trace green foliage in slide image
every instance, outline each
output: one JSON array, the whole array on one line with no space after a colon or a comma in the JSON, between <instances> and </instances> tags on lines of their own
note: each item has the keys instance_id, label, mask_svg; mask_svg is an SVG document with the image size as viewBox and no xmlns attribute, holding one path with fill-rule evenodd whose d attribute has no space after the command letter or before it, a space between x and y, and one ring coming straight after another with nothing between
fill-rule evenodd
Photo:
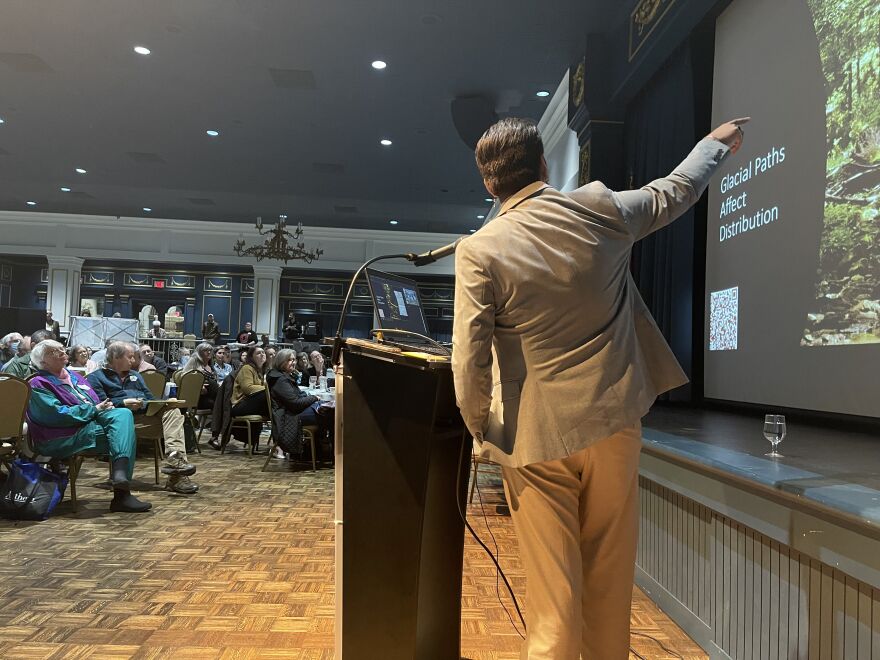
<instances>
[{"instance_id":1,"label":"green foliage in slide image","mask_svg":"<svg viewBox=\"0 0 880 660\"><path fill-rule=\"evenodd\" d=\"M827 147L825 213L820 249L815 309L806 316L808 324L801 341L802 346L815 346L880 342L880 4L875 0L808 0L817 34L827 94L826 111Z\"/></svg>"}]
</instances>

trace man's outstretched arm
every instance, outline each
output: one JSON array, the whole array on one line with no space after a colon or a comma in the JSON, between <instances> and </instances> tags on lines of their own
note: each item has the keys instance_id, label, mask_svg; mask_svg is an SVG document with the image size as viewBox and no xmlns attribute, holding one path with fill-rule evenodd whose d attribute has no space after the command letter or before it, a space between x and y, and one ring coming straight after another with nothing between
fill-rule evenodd
<instances>
[{"instance_id":1,"label":"man's outstretched arm","mask_svg":"<svg viewBox=\"0 0 880 660\"><path fill-rule=\"evenodd\" d=\"M735 153L742 144L743 134L741 125L747 122L749 118L741 118L722 124L697 144L687 157L668 176L655 180L638 190L616 192L612 193L616 205L635 240L639 240L668 224L683 214L697 202L717 169L728 153Z\"/></svg>"}]
</instances>

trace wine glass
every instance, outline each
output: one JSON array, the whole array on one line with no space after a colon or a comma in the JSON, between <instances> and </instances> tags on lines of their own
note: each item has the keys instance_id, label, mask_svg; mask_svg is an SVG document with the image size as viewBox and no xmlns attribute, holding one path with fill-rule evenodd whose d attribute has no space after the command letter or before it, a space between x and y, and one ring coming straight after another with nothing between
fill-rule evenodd
<instances>
[{"instance_id":1,"label":"wine glass","mask_svg":"<svg viewBox=\"0 0 880 660\"><path fill-rule=\"evenodd\" d=\"M783 440L786 434L786 423L784 415L767 414L765 416L763 432L765 439L771 443L771 451L764 456L777 458L783 456L775 450L777 445Z\"/></svg>"},{"instance_id":2,"label":"wine glass","mask_svg":"<svg viewBox=\"0 0 880 660\"><path fill-rule=\"evenodd\" d=\"M313 390L316 388L317 382L317 376L310 376L309 379L309 389Z\"/></svg>"}]
</instances>

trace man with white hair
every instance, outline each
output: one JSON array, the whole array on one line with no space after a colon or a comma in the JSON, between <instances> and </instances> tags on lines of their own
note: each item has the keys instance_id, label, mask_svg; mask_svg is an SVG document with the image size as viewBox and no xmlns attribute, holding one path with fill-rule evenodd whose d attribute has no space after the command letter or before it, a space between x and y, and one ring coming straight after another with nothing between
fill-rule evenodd
<instances>
[{"instance_id":1,"label":"man with white hair","mask_svg":"<svg viewBox=\"0 0 880 660\"><path fill-rule=\"evenodd\" d=\"M150 426L161 426L165 441L166 457L162 472L169 476L165 489L182 494L195 494L199 486L188 478L196 472L196 467L188 462L185 448L184 417L178 408L166 408L158 415L146 415L147 402L155 398L140 373L131 367L137 347L122 341L111 343L107 349L106 366L88 376L89 383L100 397L109 399L116 408L127 408L133 412L138 423Z\"/></svg>"},{"instance_id":2,"label":"man with white hair","mask_svg":"<svg viewBox=\"0 0 880 660\"><path fill-rule=\"evenodd\" d=\"M152 328L148 332L147 336L153 338L167 338L167 333L165 329L161 327L161 322L157 319L152 322Z\"/></svg>"}]
</instances>

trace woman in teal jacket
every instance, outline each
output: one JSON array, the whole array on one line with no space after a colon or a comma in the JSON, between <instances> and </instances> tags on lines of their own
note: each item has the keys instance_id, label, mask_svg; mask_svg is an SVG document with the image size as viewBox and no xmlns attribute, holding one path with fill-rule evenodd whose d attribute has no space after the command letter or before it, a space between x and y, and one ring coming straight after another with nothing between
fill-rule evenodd
<instances>
[{"instance_id":1,"label":"woman in teal jacket","mask_svg":"<svg viewBox=\"0 0 880 660\"><path fill-rule=\"evenodd\" d=\"M114 408L111 401L98 402L98 397L86 380L77 374L66 369L68 358L61 343L51 340L45 340L36 346L31 353L31 360L38 369L37 375L30 380L31 396L27 414L30 435L36 449L41 455L60 458L66 458L81 451L92 450L109 454L111 459L111 479L114 494L110 507L111 511L128 512L144 512L152 508L150 504L139 500L131 494L130 488L135 456L135 435L133 417L130 409Z\"/></svg>"}]
</instances>

